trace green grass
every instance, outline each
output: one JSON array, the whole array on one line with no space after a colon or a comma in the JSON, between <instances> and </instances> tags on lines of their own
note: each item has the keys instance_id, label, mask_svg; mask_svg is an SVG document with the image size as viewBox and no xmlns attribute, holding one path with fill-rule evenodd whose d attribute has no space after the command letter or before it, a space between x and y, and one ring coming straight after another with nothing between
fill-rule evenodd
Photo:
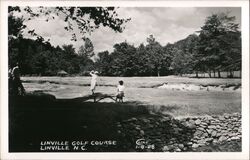
<instances>
[{"instance_id":1,"label":"green grass","mask_svg":"<svg viewBox=\"0 0 250 160\"><path fill-rule=\"evenodd\" d=\"M98 84L97 91L104 94L109 94L113 95L116 94L116 87L117 83L121 78L125 83L126 88L125 93L125 102L138 102L147 107L149 111L159 112L172 115L176 117L208 115L219 115L225 113L241 112L241 91L180 91L163 89L151 88L152 86L162 84L166 82L178 84L179 83L187 83L201 85L228 85L228 86L241 84L241 79L203 79L187 78L168 76L170 77L100 77ZM58 99L73 98L86 96L91 93L89 89L90 77L23 77L23 81L29 81L29 83L23 83L27 91L41 90L47 93L55 95ZM105 99L100 102L104 102L113 103L113 101L109 99ZM56 82L54 83L47 83L49 82Z\"/></svg>"}]
</instances>

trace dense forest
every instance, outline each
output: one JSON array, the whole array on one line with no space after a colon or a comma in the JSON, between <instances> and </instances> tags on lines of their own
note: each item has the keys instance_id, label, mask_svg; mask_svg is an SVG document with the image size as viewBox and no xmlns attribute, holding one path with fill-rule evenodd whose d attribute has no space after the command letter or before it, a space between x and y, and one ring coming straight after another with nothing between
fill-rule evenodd
<instances>
[{"instance_id":1,"label":"dense forest","mask_svg":"<svg viewBox=\"0 0 250 160\"><path fill-rule=\"evenodd\" d=\"M23 24L24 18L16 17L10 12L8 17L9 37L9 64L12 68L16 62L19 62L22 74L27 75L31 75L52 76L57 75L61 70L65 71L70 75L84 75L91 70L98 70L102 76L156 76L177 75L190 74L207 73L211 77L220 76L220 72L229 72L228 77L233 77L233 71L241 71L241 33L239 29L239 24L234 22L235 17L231 17L224 13L214 14L206 18L205 22L198 32L191 34L187 37L172 44L170 43L163 46L157 41L157 37L150 35L145 38L148 43L135 46L125 41L121 43L114 44L112 53L105 51L97 53L94 52L94 47L90 39L84 38L85 44L79 48L77 52L73 45L53 46L41 36L37 36L36 39L28 39L23 37L22 32L25 27Z\"/></svg>"}]
</instances>

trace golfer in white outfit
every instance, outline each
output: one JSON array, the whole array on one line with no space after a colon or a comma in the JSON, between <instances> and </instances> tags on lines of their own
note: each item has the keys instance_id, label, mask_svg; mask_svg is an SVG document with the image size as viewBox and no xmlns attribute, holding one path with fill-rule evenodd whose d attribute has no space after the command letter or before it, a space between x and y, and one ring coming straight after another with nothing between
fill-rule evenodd
<instances>
[{"instance_id":1,"label":"golfer in white outfit","mask_svg":"<svg viewBox=\"0 0 250 160\"><path fill-rule=\"evenodd\" d=\"M91 79L91 84L90 89L92 92L92 94L94 94L95 88L96 88L98 75L97 76L98 72L99 71L91 71L90 74L92 78Z\"/></svg>"}]
</instances>

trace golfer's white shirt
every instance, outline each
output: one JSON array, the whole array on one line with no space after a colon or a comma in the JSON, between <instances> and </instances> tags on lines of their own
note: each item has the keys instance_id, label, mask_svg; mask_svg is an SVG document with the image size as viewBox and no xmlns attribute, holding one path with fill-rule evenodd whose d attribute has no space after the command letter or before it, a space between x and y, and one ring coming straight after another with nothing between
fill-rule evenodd
<instances>
[{"instance_id":1,"label":"golfer's white shirt","mask_svg":"<svg viewBox=\"0 0 250 160\"><path fill-rule=\"evenodd\" d=\"M125 88L126 87L122 85L118 85L117 87L119 92L124 92Z\"/></svg>"}]
</instances>

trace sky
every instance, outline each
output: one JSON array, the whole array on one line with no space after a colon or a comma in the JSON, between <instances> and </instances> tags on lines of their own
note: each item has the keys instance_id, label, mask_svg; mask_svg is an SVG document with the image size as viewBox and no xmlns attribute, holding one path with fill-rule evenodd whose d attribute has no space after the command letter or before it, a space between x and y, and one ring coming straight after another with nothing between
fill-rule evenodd
<instances>
[{"instance_id":1,"label":"sky","mask_svg":"<svg viewBox=\"0 0 250 160\"><path fill-rule=\"evenodd\" d=\"M113 49L114 44L126 41L131 44L138 46L142 43L146 44L146 39L149 35L153 34L156 39L160 44L164 46L168 43L173 43L177 41L185 38L189 35L195 33L200 30L200 28L204 23L206 18L214 13L224 12L228 12L230 16L236 16L236 23L239 23L241 26L241 9L237 7L181 7L177 8L163 7L126 7L122 8L118 8L117 10L119 17L124 18L132 18L129 22L125 24L125 30L121 33L116 33L111 28L101 27L90 34L92 35L87 35L91 40L94 46L94 52L96 53L107 50L111 52ZM35 29L36 33L44 37L45 40L50 39L50 43L54 46L66 44L73 44L77 51L80 46L85 43L81 40L76 41L71 41L71 34L64 29L65 23L60 17L55 18L57 19L47 22L42 18L32 20L25 22L28 29ZM25 35L28 37L30 35Z\"/></svg>"}]
</instances>

